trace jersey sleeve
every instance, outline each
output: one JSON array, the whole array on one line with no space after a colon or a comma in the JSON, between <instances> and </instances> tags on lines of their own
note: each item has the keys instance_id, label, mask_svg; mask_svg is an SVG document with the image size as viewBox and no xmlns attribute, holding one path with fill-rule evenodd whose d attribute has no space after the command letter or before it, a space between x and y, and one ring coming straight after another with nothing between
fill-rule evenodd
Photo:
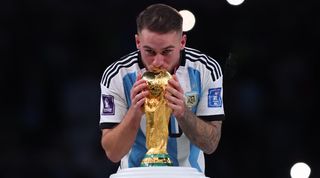
<instances>
[{"instance_id":1,"label":"jersey sleeve","mask_svg":"<svg viewBox=\"0 0 320 178\"><path fill-rule=\"evenodd\" d=\"M121 122L122 119L127 111L127 106L125 98L123 93L123 89L121 86L121 82L117 82L113 79L114 80L110 82L115 82L109 86L111 87L107 87L102 83L100 84L101 88L100 105L100 120L99 125L100 129L111 128Z\"/></svg>"},{"instance_id":2,"label":"jersey sleeve","mask_svg":"<svg viewBox=\"0 0 320 178\"><path fill-rule=\"evenodd\" d=\"M222 74L214 80L211 74L208 71L203 73L202 78L202 93L200 97L198 105L196 114L200 117L210 121L215 120L222 120L224 119L224 115L223 94L223 78Z\"/></svg>"}]
</instances>

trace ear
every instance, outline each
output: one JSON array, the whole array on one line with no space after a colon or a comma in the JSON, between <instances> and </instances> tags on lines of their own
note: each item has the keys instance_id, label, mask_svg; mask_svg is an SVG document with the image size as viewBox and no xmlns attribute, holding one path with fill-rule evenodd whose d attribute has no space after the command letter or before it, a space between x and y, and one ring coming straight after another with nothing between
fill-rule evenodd
<instances>
[{"instance_id":1,"label":"ear","mask_svg":"<svg viewBox=\"0 0 320 178\"><path fill-rule=\"evenodd\" d=\"M135 34L135 38L136 48L139 49L140 49L140 39L138 34Z\"/></svg>"},{"instance_id":2,"label":"ear","mask_svg":"<svg viewBox=\"0 0 320 178\"><path fill-rule=\"evenodd\" d=\"M180 45L181 43L181 50L185 48L186 44L187 38L186 34L183 34L181 40Z\"/></svg>"}]
</instances>

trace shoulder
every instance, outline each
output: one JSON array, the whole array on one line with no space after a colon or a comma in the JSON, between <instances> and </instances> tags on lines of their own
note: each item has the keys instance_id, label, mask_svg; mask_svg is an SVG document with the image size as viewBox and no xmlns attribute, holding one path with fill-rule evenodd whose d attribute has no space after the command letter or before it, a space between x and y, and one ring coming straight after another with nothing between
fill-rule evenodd
<instances>
[{"instance_id":1,"label":"shoulder","mask_svg":"<svg viewBox=\"0 0 320 178\"><path fill-rule=\"evenodd\" d=\"M210 56L204 53L199 50L193 48L187 47L186 47L184 51L185 53L186 64L191 67L193 67L203 72L209 72L214 80L215 80L221 77L222 75L222 70L220 65L219 62Z\"/></svg>"},{"instance_id":2,"label":"shoulder","mask_svg":"<svg viewBox=\"0 0 320 178\"><path fill-rule=\"evenodd\" d=\"M136 65L138 65L139 53L139 51L135 51L133 52L121 57L120 59L114 62L106 68L104 72L101 80L101 84L108 86L112 78L116 77L115 76L124 74L126 72L118 72L121 70L128 70Z\"/></svg>"},{"instance_id":3,"label":"shoulder","mask_svg":"<svg viewBox=\"0 0 320 178\"><path fill-rule=\"evenodd\" d=\"M123 68L128 67L133 64L138 62L139 55L139 51L135 51L133 52L121 57L120 59L114 62L108 67L107 66L106 70L110 70L114 69L118 67L119 68Z\"/></svg>"},{"instance_id":4,"label":"shoulder","mask_svg":"<svg viewBox=\"0 0 320 178\"><path fill-rule=\"evenodd\" d=\"M185 55L186 59L196 62L194 61L207 61L219 63L217 61L210 56L197 49L192 48L188 47L186 47L184 51L185 51Z\"/></svg>"}]
</instances>

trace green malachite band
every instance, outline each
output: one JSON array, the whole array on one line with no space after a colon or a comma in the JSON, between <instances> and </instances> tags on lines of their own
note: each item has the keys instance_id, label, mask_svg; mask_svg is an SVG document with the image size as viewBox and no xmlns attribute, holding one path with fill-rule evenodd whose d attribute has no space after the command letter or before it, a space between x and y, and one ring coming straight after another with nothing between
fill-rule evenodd
<instances>
[{"instance_id":1,"label":"green malachite band","mask_svg":"<svg viewBox=\"0 0 320 178\"><path fill-rule=\"evenodd\" d=\"M173 164L171 163L141 163L141 167L155 167L160 166L158 167L165 166L173 166Z\"/></svg>"},{"instance_id":2,"label":"green malachite band","mask_svg":"<svg viewBox=\"0 0 320 178\"><path fill-rule=\"evenodd\" d=\"M168 154L146 154L144 158L158 158L162 159L169 158Z\"/></svg>"},{"instance_id":3,"label":"green malachite band","mask_svg":"<svg viewBox=\"0 0 320 178\"><path fill-rule=\"evenodd\" d=\"M173 166L173 164L171 160L170 159L168 154L146 154L143 160L142 161L140 166L142 167L146 167L167 166Z\"/></svg>"}]
</instances>

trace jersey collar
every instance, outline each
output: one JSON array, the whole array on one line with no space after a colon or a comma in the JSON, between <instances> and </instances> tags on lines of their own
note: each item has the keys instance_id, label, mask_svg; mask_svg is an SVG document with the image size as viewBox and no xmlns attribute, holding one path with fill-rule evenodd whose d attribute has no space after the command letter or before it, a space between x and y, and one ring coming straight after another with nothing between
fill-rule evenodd
<instances>
[{"instance_id":1,"label":"jersey collar","mask_svg":"<svg viewBox=\"0 0 320 178\"><path fill-rule=\"evenodd\" d=\"M180 66L185 66L186 60L185 53L185 49L182 49L180 52Z\"/></svg>"}]
</instances>

